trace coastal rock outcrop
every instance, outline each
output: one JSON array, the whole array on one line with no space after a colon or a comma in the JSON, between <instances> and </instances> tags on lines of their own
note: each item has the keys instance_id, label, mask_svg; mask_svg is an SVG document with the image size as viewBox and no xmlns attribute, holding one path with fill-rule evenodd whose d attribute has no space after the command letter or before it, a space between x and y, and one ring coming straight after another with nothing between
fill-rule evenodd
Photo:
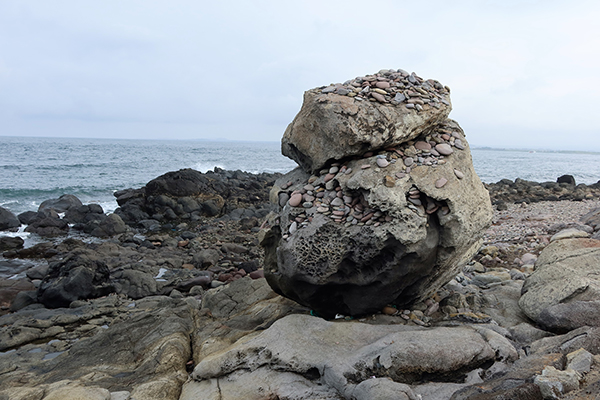
<instances>
[{"instance_id":1,"label":"coastal rock outcrop","mask_svg":"<svg viewBox=\"0 0 600 400\"><path fill-rule=\"evenodd\" d=\"M38 290L38 296L39 302L50 308L63 307L68 307L70 303L76 300L81 300L99 297L115 291L114 287L110 282L110 274L109 269L105 262L100 259L95 252L85 249L76 249L62 260L50 263L48 273L42 282Z\"/></svg>"},{"instance_id":2,"label":"coastal rock outcrop","mask_svg":"<svg viewBox=\"0 0 600 400\"><path fill-rule=\"evenodd\" d=\"M291 155L302 166L277 180L271 193L271 200L279 205L280 213L271 217L262 233L262 244L265 248L265 276L275 291L315 310L318 315L331 318L337 314L358 315L375 312L390 303L404 305L424 299L457 274L460 268L478 249L483 232L491 222L492 212L488 194L474 171L468 145L463 131L457 123L446 118L450 106L407 107L416 104L361 101L351 97L344 97L344 102L367 114L371 108L401 110L390 112L394 134L359 121L350 114L339 113L319 125L315 123L310 134L314 142L330 140L329 135L338 127L339 142L349 139L350 131L373 138L365 148L340 144L326 156L321 155L322 146L302 148L303 156ZM310 96L342 96L322 93L324 89L315 89ZM294 123L313 118L301 111ZM283 141L284 155L291 140L287 131ZM449 94L443 88L432 90L447 99ZM376 87L379 78L379 74L364 87ZM416 91L429 97L434 92ZM408 120L422 124L406 125Z\"/></svg>"},{"instance_id":3,"label":"coastal rock outcrop","mask_svg":"<svg viewBox=\"0 0 600 400\"><path fill-rule=\"evenodd\" d=\"M191 169L185 169L169 172L148 182L145 187L138 189L127 189L115 192L115 196L120 207L115 211L127 225L138 228L142 227L151 231L158 230L164 224L191 223L197 223L203 219L219 216L226 219L239 220L246 218L261 218L268 214L270 207L268 200L268 189L279 174L252 174L239 171L225 171L215 167L215 170L204 173Z\"/></svg>"},{"instance_id":4,"label":"coastal rock outcrop","mask_svg":"<svg viewBox=\"0 0 600 400\"><path fill-rule=\"evenodd\" d=\"M584 326L600 326L600 266L600 240L580 238L568 238L553 241L542 251L535 264L536 270L525 280L519 305L527 316L538 323L545 329L558 332L566 332Z\"/></svg>"}]
</instances>

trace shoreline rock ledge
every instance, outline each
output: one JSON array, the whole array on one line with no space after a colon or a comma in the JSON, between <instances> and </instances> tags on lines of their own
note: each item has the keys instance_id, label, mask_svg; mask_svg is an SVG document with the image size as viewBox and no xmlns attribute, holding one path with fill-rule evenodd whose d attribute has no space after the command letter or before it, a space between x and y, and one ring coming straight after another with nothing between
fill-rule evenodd
<instances>
[{"instance_id":1,"label":"shoreline rock ledge","mask_svg":"<svg viewBox=\"0 0 600 400\"><path fill-rule=\"evenodd\" d=\"M447 118L451 108L449 89L434 80L426 80L402 70L384 70L344 83L306 91L302 108L284 134L282 141L282 153L295 160L300 166L276 181L271 192L271 201L279 206L278 212L270 214L260 234L261 245L265 248L265 276L274 291L312 309L320 316L333 319L337 314L356 316L375 312L390 304L402 307L424 300L455 276L480 247L483 233L491 224L492 209L488 193L473 169L471 154L463 130L456 122Z\"/></svg>"}]
</instances>

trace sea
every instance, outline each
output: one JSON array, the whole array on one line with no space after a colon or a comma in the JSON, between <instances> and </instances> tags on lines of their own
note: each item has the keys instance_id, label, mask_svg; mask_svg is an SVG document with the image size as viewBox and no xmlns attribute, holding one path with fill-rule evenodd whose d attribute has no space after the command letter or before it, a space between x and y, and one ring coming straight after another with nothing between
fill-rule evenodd
<instances>
[{"instance_id":1,"label":"sea","mask_svg":"<svg viewBox=\"0 0 600 400\"><path fill-rule=\"evenodd\" d=\"M115 191L127 188L140 188L149 181L167 172L189 167L204 172L218 168L251 172L285 173L296 167L295 162L281 155L280 142L180 140L139 140L31 137L0 137L0 205L16 214L26 211L36 211L42 201L59 197L63 194L74 194L85 204L99 203L108 214L118 207L113 195ZM483 182L492 183L505 178L512 180L519 178L539 182L554 181L563 174L573 175L577 183L593 184L600 180L600 153L581 152L475 148L471 147L471 151L475 170Z\"/></svg>"}]
</instances>

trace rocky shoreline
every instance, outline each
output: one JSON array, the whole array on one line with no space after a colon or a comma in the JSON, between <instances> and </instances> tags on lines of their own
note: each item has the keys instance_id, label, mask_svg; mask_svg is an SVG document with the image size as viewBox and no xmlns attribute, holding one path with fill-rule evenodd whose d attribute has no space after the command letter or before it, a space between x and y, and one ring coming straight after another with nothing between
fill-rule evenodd
<instances>
[{"instance_id":1,"label":"rocky shoreline","mask_svg":"<svg viewBox=\"0 0 600 400\"><path fill-rule=\"evenodd\" d=\"M204 174L191 169L168 172L143 186L115 192L119 208L107 216L97 204L84 204L72 194L44 201L37 210L16 215L0 208L0 230L24 230L43 239L27 248L19 237L0 237L0 400L98 399L103 400L237 400L369 400L598 399L600 380L600 184L578 185L568 174L552 182L502 181L484 186L475 172L464 130L451 118L450 88L403 70L385 70L337 84L306 90L302 108L283 134L282 152L300 166L287 174L254 174L216 169Z\"/></svg>"},{"instance_id":2,"label":"rocky shoreline","mask_svg":"<svg viewBox=\"0 0 600 400\"><path fill-rule=\"evenodd\" d=\"M219 176L227 189L218 193L224 200L218 215L211 216L199 209L162 205L163 200L125 195L140 192L140 188L119 194L123 206L131 202L148 215L127 219L124 232L89 243L75 238L40 243L30 248L7 249L11 241L3 239L3 268L12 268L24 278L3 280L3 315L0 319L0 399L46 399L82 395L92 398L130 399L155 398L173 399L212 398L213 383L226 375L232 382L228 399L244 393L244 382L275 379L260 360L249 376L207 366L208 362L229 366L228 361L214 357L242 337L264 331L277 321L272 335L287 335L281 345L288 346L297 341L299 348L286 348L292 358L303 356L308 364L294 370L279 350L281 367L290 377L272 382L271 390L278 386L293 391L279 398L358 398L366 383L405 394L390 398L433 398L474 399L480 394L505 393L501 389L509 379L521 393L536 393L540 386L531 383L547 366L565 370L565 356L582 347L592 356L585 381L565 398L586 398L585 393L598 385L598 334L594 328L577 328L563 333L544 330L520 311L518 303L524 280L534 271L534 262L556 233L572 228L571 237L596 235L599 217L600 202L595 185L549 185L504 181L488 186L493 204L506 203L506 209L494 211L493 225L484 235L485 245L463 271L428 300L405 310L390 306L358 320L327 322L311 315L309 310L273 293L262 277L263 252L257 241L258 227L272 206L268 202L269 191L278 175L270 176L218 170L206 177ZM452 364L422 373L429 349L395 372L388 367L366 368L364 377L350 379L363 384L340 383L339 377L315 387L322 357L366 358L363 346L379 337L405 347L413 334L425 345L441 340L433 330L445 327L462 327L465 340L473 341L472 332L487 338L497 356L475 356L476 364L463 365L454 358L465 355L454 349L462 341L446 332L439 331L448 342L449 354L436 354L437 360L445 359ZM334 353L318 357L301 346L308 346L293 334L295 324L314 326L314 330L331 330L342 324L356 325L355 337L370 338L346 355ZM94 272L86 293L74 294L65 279L85 289L85 269ZM548 196L556 196L556 186L573 200L539 201L541 187ZM506 199L504 190L520 185L535 190L521 191L518 200ZM170 207L178 218L171 219L146 212L152 206L168 216ZM244 197L237 196L235 188L257 186L254 192L244 191ZM92 205L75 207L88 213L99 214ZM350 340L340 331L337 342ZM115 215L136 215L121 209ZM250 343L242 352L255 351ZM575 337L587 337L574 346ZM343 387L354 388L350 397ZM304 392L296 385L301 378ZM61 280L64 287L51 286ZM67 274L79 268L80 274ZM377 327L378 333L365 333Z\"/></svg>"}]
</instances>

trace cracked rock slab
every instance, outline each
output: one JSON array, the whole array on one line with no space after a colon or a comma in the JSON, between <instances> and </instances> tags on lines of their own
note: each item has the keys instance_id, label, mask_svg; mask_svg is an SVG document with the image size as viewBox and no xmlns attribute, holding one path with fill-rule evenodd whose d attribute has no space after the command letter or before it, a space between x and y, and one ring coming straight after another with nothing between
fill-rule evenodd
<instances>
[{"instance_id":1,"label":"cracked rock slab","mask_svg":"<svg viewBox=\"0 0 600 400\"><path fill-rule=\"evenodd\" d=\"M343 398L352 398L356 389L360 394L371 387L389 391L391 384L371 385L362 384L366 379L388 377L397 383L410 383L420 380L424 374L454 375L459 378L466 371L487 362L502 359L509 363L517 358L517 353L509 342L500 335L483 328L460 327L428 329L405 326L376 326L355 322L331 322L305 315L290 315L277 321L268 329L259 334L243 338L228 348L205 357L195 368L192 377L206 387L213 387L218 379L221 390L232 380L236 380L240 371L270 370L269 374L290 373L306 378L314 387L321 385L329 390L333 389ZM269 381L257 379L245 389L253 393L263 388L263 395L282 396L285 385L269 389Z\"/></svg>"},{"instance_id":2,"label":"cracked rock slab","mask_svg":"<svg viewBox=\"0 0 600 400\"><path fill-rule=\"evenodd\" d=\"M546 328L556 332L563 332L587 325L600 326L600 313L598 305L600 301L600 241L592 239L580 238L571 238L554 241L544 249L537 260L535 271L525 280L519 305L525 314L530 318Z\"/></svg>"}]
</instances>

